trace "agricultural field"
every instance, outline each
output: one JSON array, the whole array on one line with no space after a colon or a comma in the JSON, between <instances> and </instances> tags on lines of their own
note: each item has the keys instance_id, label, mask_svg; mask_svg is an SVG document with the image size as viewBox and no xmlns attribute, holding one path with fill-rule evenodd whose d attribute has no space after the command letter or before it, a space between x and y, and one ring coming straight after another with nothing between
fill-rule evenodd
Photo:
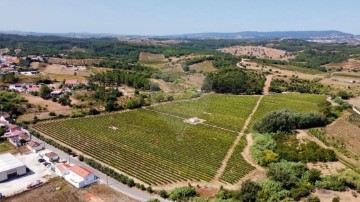
<instances>
[{"instance_id":1,"label":"agricultural field","mask_svg":"<svg viewBox=\"0 0 360 202\"><path fill-rule=\"evenodd\" d=\"M211 181L221 164L224 157L235 139L237 133L231 132L201 124L195 125L185 123L182 119L162 114L147 110L135 110L133 111L86 118L61 120L36 124L32 128L69 146L95 159L105 163L145 183L153 185L160 185L189 180L202 181ZM251 107L246 111L251 111ZM256 101L257 97L252 100Z\"/></svg>"},{"instance_id":2,"label":"agricultural field","mask_svg":"<svg viewBox=\"0 0 360 202\"><path fill-rule=\"evenodd\" d=\"M259 96L245 96L227 95L212 94L201 97L197 100L178 102L167 104L163 104L150 108L152 109L161 112L186 118L197 117L206 120L206 123L233 130L237 131L241 130L243 126L245 121L252 111L255 106Z\"/></svg>"},{"instance_id":3,"label":"agricultural field","mask_svg":"<svg viewBox=\"0 0 360 202\"><path fill-rule=\"evenodd\" d=\"M244 55L249 56L254 56L258 58L270 59L283 60L288 60L294 58L293 56L288 55L287 51L276 49L266 47L256 46L232 46L234 47L230 47L219 49L220 52L229 53L238 56Z\"/></svg>"},{"instance_id":4,"label":"agricultural field","mask_svg":"<svg viewBox=\"0 0 360 202\"><path fill-rule=\"evenodd\" d=\"M240 140L239 144L238 144L229 160L224 172L220 178L220 180L229 183L233 184L240 180L243 177L254 169L256 169L243 159L242 153L247 144L246 138L245 137L247 136L243 136Z\"/></svg>"},{"instance_id":5,"label":"agricultural field","mask_svg":"<svg viewBox=\"0 0 360 202\"><path fill-rule=\"evenodd\" d=\"M311 112L318 111L318 103L326 100L326 97L323 95L307 94L291 93L286 94L277 94L265 96L259 106L250 123L249 128L257 121L261 119L264 115L272 111L275 111L281 109L289 109L294 110L300 112Z\"/></svg>"},{"instance_id":6,"label":"agricultural field","mask_svg":"<svg viewBox=\"0 0 360 202\"><path fill-rule=\"evenodd\" d=\"M217 70L213 65L212 61L207 61L209 60L205 61L191 65L190 66L190 70L195 70L197 72L201 72L199 71L206 72L210 72L217 71Z\"/></svg>"}]
</instances>

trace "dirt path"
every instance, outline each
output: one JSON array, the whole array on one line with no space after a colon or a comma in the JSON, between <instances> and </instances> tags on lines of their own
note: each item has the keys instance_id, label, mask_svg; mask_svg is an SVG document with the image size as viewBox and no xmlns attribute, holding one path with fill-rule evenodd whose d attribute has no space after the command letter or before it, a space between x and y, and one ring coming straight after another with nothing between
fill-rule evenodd
<instances>
[{"instance_id":1,"label":"dirt path","mask_svg":"<svg viewBox=\"0 0 360 202\"><path fill-rule=\"evenodd\" d=\"M270 86L273 76L274 75L268 75L266 78L266 79L263 90L263 94L265 95L269 94L269 90Z\"/></svg>"},{"instance_id":2,"label":"dirt path","mask_svg":"<svg viewBox=\"0 0 360 202\"><path fill-rule=\"evenodd\" d=\"M223 161L221 166L218 170L213 180L211 181L219 181L220 176L224 173L226 167L229 160L233 153L241 138L244 134L250 122L253 115L254 115L258 108L264 96L262 95L257 102L255 107L252 112L246 120L243 127L241 131L236 138L233 144L228 151Z\"/></svg>"},{"instance_id":3,"label":"dirt path","mask_svg":"<svg viewBox=\"0 0 360 202\"><path fill-rule=\"evenodd\" d=\"M252 134L247 134L246 137L248 143L246 147L244 149L242 153L243 158L251 165L256 168L256 169L261 171L265 171L265 169L255 162L252 158L250 154L250 148L253 144L253 139Z\"/></svg>"}]
</instances>

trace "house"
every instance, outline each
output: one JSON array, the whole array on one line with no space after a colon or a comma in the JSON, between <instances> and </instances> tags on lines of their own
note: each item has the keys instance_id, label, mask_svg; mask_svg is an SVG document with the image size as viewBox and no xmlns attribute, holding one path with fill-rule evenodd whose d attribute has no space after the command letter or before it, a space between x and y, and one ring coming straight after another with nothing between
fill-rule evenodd
<instances>
[{"instance_id":1,"label":"house","mask_svg":"<svg viewBox=\"0 0 360 202\"><path fill-rule=\"evenodd\" d=\"M10 120L11 117L9 113L5 112L0 112L0 120Z\"/></svg>"},{"instance_id":2,"label":"house","mask_svg":"<svg viewBox=\"0 0 360 202\"><path fill-rule=\"evenodd\" d=\"M19 73L23 75L28 75L29 76L39 74L39 72L37 71L24 71Z\"/></svg>"},{"instance_id":3,"label":"house","mask_svg":"<svg viewBox=\"0 0 360 202\"><path fill-rule=\"evenodd\" d=\"M94 175L94 173L85 168L81 166L71 165L67 164L63 164L55 167L55 173L62 177L77 188L81 188L89 185L96 182L99 178L98 177Z\"/></svg>"},{"instance_id":4,"label":"house","mask_svg":"<svg viewBox=\"0 0 360 202\"><path fill-rule=\"evenodd\" d=\"M8 128L4 135L5 137L10 138L8 137L13 137L18 136L22 134L27 134L27 132L23 130L20 126L12 124L8 127Z\"/></svg>"},{"instance_id":5,"label":"house","mask_svg":"<svg viewBox=\"0 0 360 202\"><path fill-rule=\"evenodd\" d=\"M46 153L43 157L45 160L50 162L59 160L59 157L56 153L52 152L48 152L50 153Z\"/></svg>"},{"instance_id":6,"label":"house","mask_svg":"<svg viewBox=\"0 0 360 202\"><path fill-rule=\"evenodd\" d=\"M22 52L22 50L20 49L15 49L14 52L16 54L18 54Z\"/></svg>"},{"instance_id":7,"label":"house","mask_svg":"<svg viewBox=\"0 0 360 202\"><path fill-rule=\"evenodd\" d=\"M62 92L62 89L55 89L50 93L52 97L56 97L62 94L63 90Z\"/></svg>"},{"instance_id":8,"label":"house","mask_svg":"<svg viewBox=\"0 0 360 202\"><path fill-rule=\"evenodd\" d=\"M32 86L34 87L30 87L26 89L26 93L31 94L29 93L34 93L40 91L40 88L37 86Z\"/></svg>"},{"instance_id":9,"label":"house","mask_svg":"<svg viewBox=\"0 0 360 202\"><path fill-rule=\"evenodd\" d=\"M25 90L24 86L25 87L23 84L17 83L13 83L15 84L10 84L9 87L10 90L12 90L20 92L24 91Z\"/></svg>"},{"instance_id":10,"label":"house","mask_svg":"<svg viewBox=\"0 0 360 202\"><path fill-rule=\"evenodd\" d=\"M27 148L35 153L36 153L41 150L44 149L44 146L41 144L37 142L33 141L29 141L27 144Z\"/></svg>"},{"instance_id":11,"label":"house","mask_svg":"<svg viewBox=\"0 0 360 202\"><path fill-rule=\"evenodd\" d=\"M72 166L68 164L61 164L56 166L55 167L55 173L61 177L63 177L65 175L69 174L70 170L69 172L69 168Z\"/></svg>"},{"instance_id":12,"label":"house","mask_svg":"<svg viewBox=\"0 0 360 202\"><path fill-rule=\"evenodd\" d=\"M31 139L30 135L26 134L21 134L17 136L9 137L8 139L10 143L17 147L22 146L22 141L20 140L24 140L26 142L30 141Z\"/></svg>"},{"instance_id":13,"label":"house","mask_svg":"<svg viewBox=\"0 0 360 202\"><path fill-rule=\"evenodd\" d=\"M82 82L80 82L76 80L65 80L65 81L64 85L68 87L72 87L77 85L81 83Z\"/></svg>"}]
</instances>

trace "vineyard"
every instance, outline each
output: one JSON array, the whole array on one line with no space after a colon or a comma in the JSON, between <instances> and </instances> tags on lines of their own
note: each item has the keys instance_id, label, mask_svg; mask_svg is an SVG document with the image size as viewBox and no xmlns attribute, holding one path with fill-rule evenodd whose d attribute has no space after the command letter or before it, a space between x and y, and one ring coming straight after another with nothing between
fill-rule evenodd
<instances>
[{"instance_id":1,"label":"vineyard","mask_svg":"<svg viewBox=\"0 0 360 202\"><path fill-rule=\"evenodd\" d=\"M198 100L180 102L168 104L159 105L152 108L157 111L179 116L185 118L198 117L202 119L206 120L206 123L233 130L237 131L241 130L243 126L245 121L255 106L259 96L244 96L226 95L213 94L202 97Z\"/></svg>"},{"instance_id":2,"label":"vineyard","mask_svg":"<svg viewBox=\"0 0 360 202\"><path fill-rule=\"evenodd\" d=\"M220 178L220 180L229 183L233 184L240 180L240 179L253 170L254 170L254 167L247 163L244 158L243 159L242 153L247 144L247 142L245 136L243 136L240 140L239 144L237 146L234 151L234 152L229 160L229 161L224 172Z\"/></svg>"},{"instance_id":3,"label":"vineyard","mask_svg":"<svg viewBox=\"0 0 360 202\"><path fill-rule=\"evenodd\" d=\"M318 111L319 109L317 105L321 102L326 100L326 97L322 95L308 94L304 94L291 93L287 94L277 94L264 97L252 119L251 123L249 126L249 128L258 120L262 118L266 114L272 111L275 111L281 109L290 109L295 110L299 112L307 112Z\"/></svg>"},{"instance_id":4,"label":"vineyard","mask_svg":"<svg viewBox=\"0 0 360 202\"><path fill-rule=\"evenodd\" d=\"M34 129L90 156L146 183L153 185L159 185L188 180L205 181L211 181L235 138L236 134L204 125L193 125L185 123L180 119L147 110L136 110L134 111L87 118L62 120L52 122L40 123L33 126Z\"/></svg>"}]
</instances>

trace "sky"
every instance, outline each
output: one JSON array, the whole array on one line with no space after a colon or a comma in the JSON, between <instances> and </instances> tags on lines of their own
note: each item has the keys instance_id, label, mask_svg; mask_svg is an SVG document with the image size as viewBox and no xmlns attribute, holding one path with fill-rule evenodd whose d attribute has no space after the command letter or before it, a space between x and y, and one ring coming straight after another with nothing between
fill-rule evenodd
<instances>
[{"instance_id":1,"label":"sky","mask_svg":"<svg viewBox=\"0 0 360 202\"><path fill-rule=\"evenodd\" d=\"M358 24L360 20L360 14L359 10L360 0L0 0L1 9L0 30L5 31L24 31L54 33L80 32L146 35L160 35L194 33L217 32L262 31L298 31L337 30L360 35L360 28Z\"/></svg>"}]
</instances>

